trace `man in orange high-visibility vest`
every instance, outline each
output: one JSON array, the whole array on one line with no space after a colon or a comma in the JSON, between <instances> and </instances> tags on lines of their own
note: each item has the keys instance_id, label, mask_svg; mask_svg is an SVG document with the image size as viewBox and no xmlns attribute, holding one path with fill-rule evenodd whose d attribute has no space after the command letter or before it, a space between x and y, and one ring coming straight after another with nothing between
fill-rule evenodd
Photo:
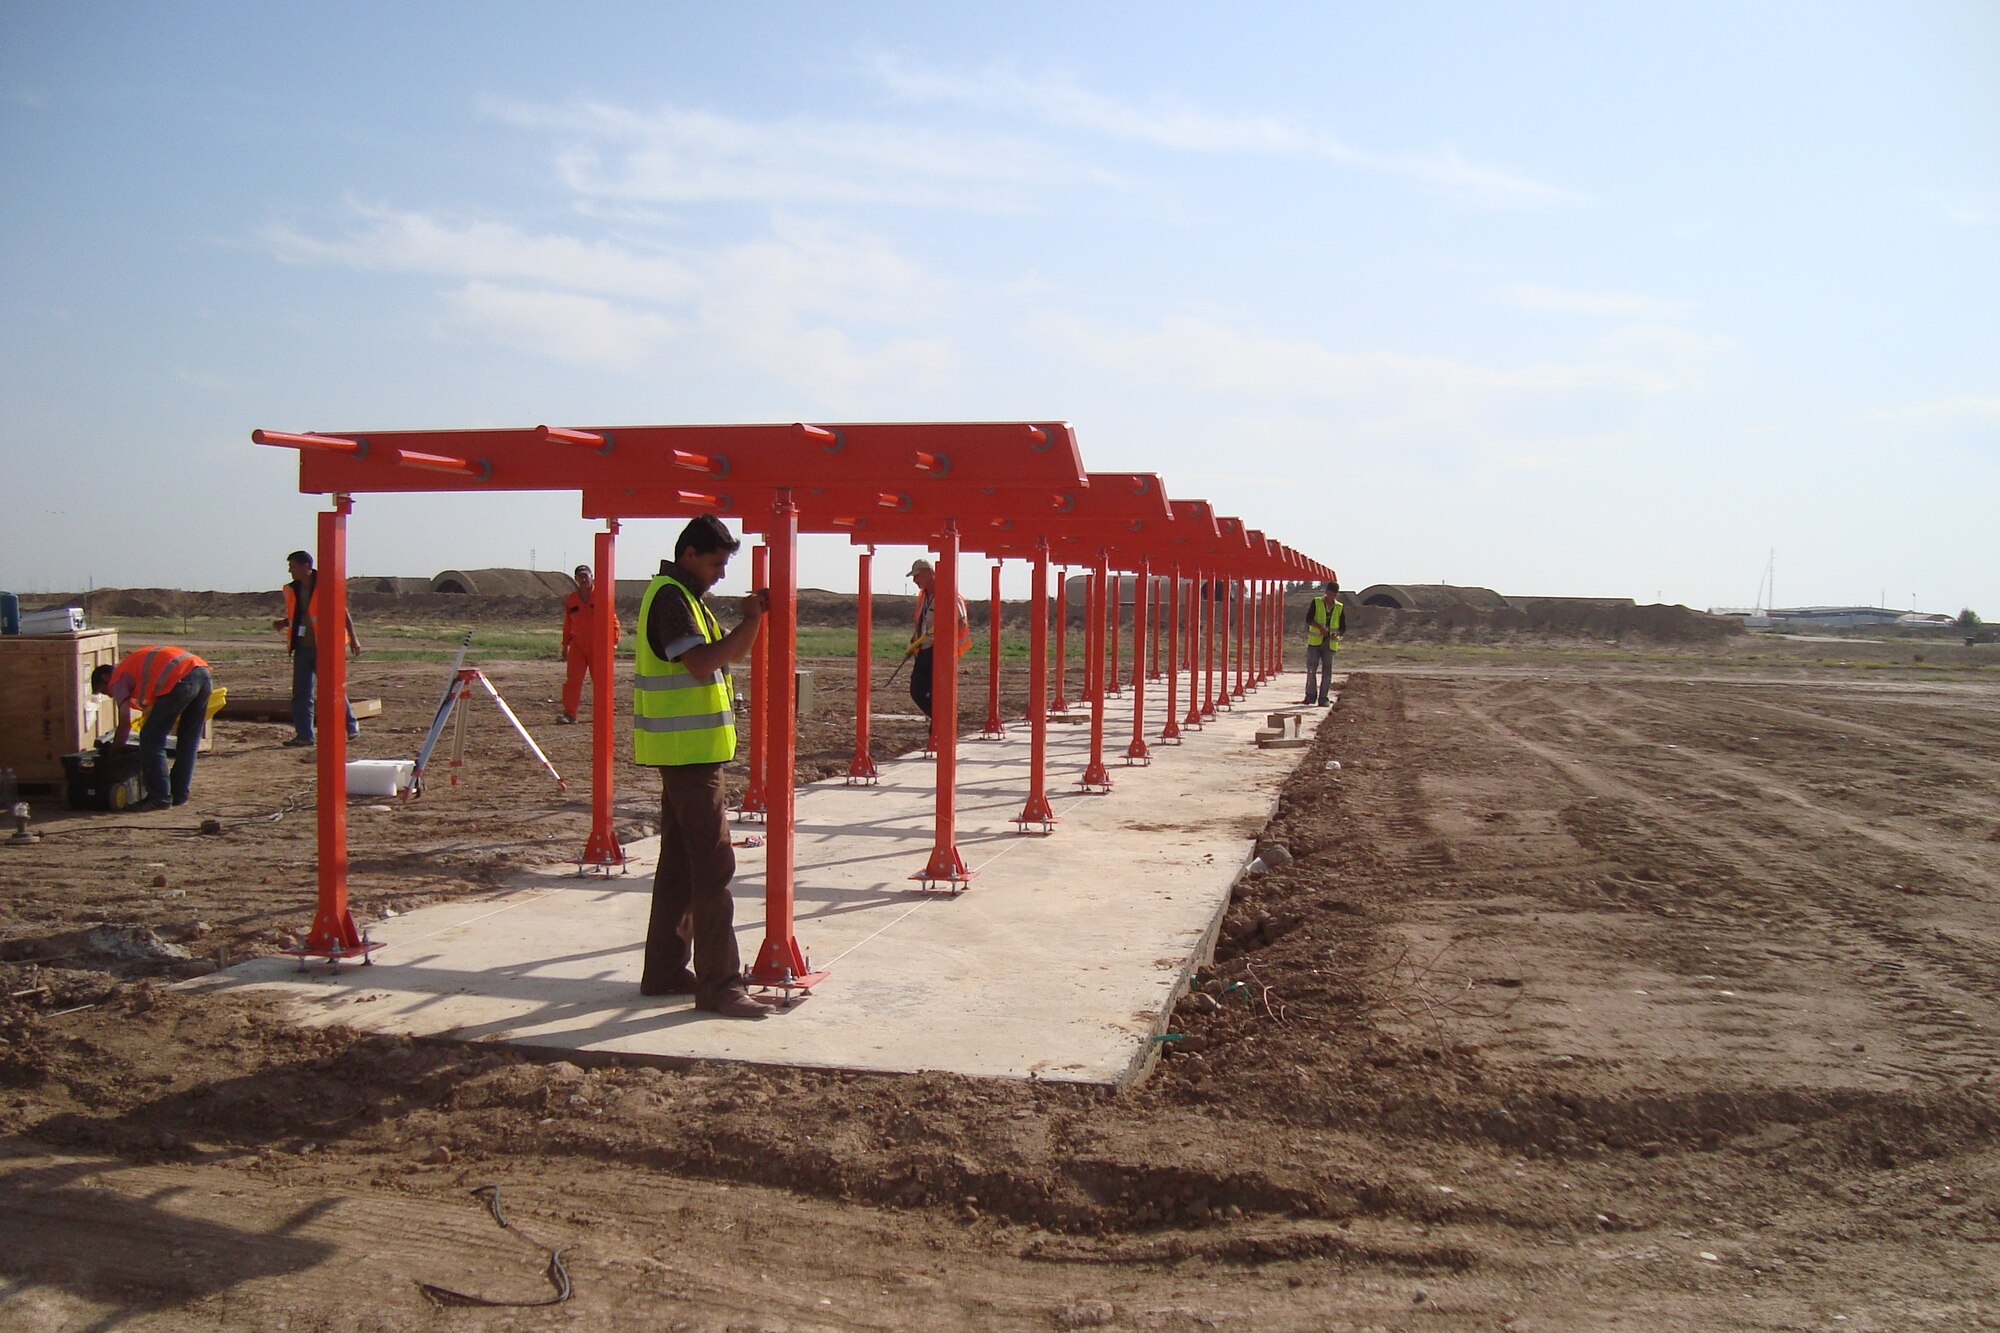
<instances>
[{"instance_id":1,"label":"man in orange high-visibility vest","mask_svg":"<svg viewBox=\"0 0 2000 1333\"><path fill-rule=\"evenodd\" d=\"M566 597L563 610L561 650L568 666L559 721L566 724L576 722L586 674L594 680L603 668L598 661L598 639L594 627L594 588L592 571L588 565L577 565L573 571L577 589ZM621 636L622 628L615 611L615 594L611 606L613 643Z\"/></svg>"},{"instance_id":2,"label":"man in orange high-visibility vest","mask_svg":"<svg viewBox=\"0 0 2000 1333\"><path fill-rule=\"evenodd\" d=\"M914 612L914 632L906 654L913 657L909 687L912 699L928 719L932 715L933 649L935 636L934 593L934 570L930 560L919 558L913 562L909 575L919 590ZM963 596L958 596L956 610L955 655L961 658L970 647L971 637L967 607Z\"/></svg>"},{"instance_id":3,"label":"man in orange high-visibility vest","mask_svg":"<svg viewBox=\"0 0 2000 1333\"><path fill-rule=\"evenodd\" d=\"M298 549L288 555L288 568L293 580L284 588L286 615L272 624L286 632L288 650L293 658L291 712L296 734L282 743L285 747L309 747L315 744L317 660L318 643L313 604L318 579L310 553ZM343 628L350 650L358 656L362 650L349 614ZM359 734L359 727L352 710L351 701L344 699L345 725L350 738Z\"/></svg>"},{"instance_id":4,"label":"man in orange high-visibility vest","mask_svg":"<svg viewBox=\"0 0 2000 1333\"><path fill-rule=\"evenodd\" d=\"M93 693L109 696L118 706L118 723L112 746L121 748L128 743L133 708L144 710L139 745L146 799L133 808L140 811L167 809L187 802L213 684L205 661L187 650L167 645L140 646L115 665L101 665L94 670L91 681ZM170 778L165 753L166 735L174 732L176 750Z\"/></svg>"}]
</instances>

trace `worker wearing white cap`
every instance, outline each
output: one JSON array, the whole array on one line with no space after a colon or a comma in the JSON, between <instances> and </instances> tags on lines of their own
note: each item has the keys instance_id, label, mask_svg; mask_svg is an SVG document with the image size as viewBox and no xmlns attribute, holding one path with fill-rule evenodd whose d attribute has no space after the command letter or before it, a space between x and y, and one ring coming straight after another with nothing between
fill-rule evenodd
<instances>
[{"instance_id":1,"label":"worker wearing white cap","mask_svg":"<svg viewBox=\"0 0 2000 1333\"><path fill-rule=\"evenodd\" d=\"M590 566L579 564L574 571L576 589L566 597L563 610L561 646L568 667L559 722L574 723L577 719L585 677L589 674L594 680L601 668L598 662L598 637L593 627L595 615L593 578ZM614 645L623 632L616 613L614 593L611 612Z\"/></svg>"},{"instance_id":2,"label":"worker wearing white cap","mask_svg":"<svg viewBox=\"0 0 2000 1333\"><path fill-rule=\"evenodd\" d=\"M911 667L910 695L927 719L932 714L934 624L934 569L929 559L919 558L913 562L908 575L919 588L914 617L914 632L906 653L915 657ZM965 599L961 596L956 599L957 621L956 652L961 658L972 643Z\"/></svg>"}]
</instances>

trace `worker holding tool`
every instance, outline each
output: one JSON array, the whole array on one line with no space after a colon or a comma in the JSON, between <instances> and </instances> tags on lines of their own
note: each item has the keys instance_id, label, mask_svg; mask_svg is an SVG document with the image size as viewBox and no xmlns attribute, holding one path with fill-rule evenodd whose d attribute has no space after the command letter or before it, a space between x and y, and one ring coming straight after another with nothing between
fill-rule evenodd
<instances>
[{"instance_id":1,"label":"worker holding tool","mask_svg":"<svg viewBox=\"0 0 2000 1333\"><path fill-rule=\"evenodd\" d=\"M1339 587L1336 580L1328 580L1322 586L1322 592L1311 599L1306 618L1306 692L1302 704L1331 706L1334 700L1331 688L1332 668L1340 637L1344 630L1344 607L1338 598Z\"/></svg>"},{"instance_id":2,"label":"worker holding tool","mask_svg":"<svg viewBox=\"0 0 2000 1333\"><path fill-rule=\"evenodd\" d=\"M914 614L914 632L904 655L912 660L909 687L912 699L927 718L931 717L934 636L934 569L929 559L917 558L908 573L919 589ZM957 600L956 656L962 657L970 647L971 637L967 607L961 595Z\"/></svg>"},{"instance_id":3,"label":"worker holding tool","mask_svg":"<svg viewBox=\"0 0 2000 1333\"><path fill-rule=\"evenodd\" d=\"M740 543L714 515L702 515L688 522L676 540L674 559L662 561L641 602L634 679L634 758L640 764L658 768L661 776L661 841L639 988L644 996L693 993L696 1008L734 1018L762 1018L770 1010L746 990L733 925L733 901L728 887L735 868L724 799L723 768L736 754L732 688L727 667L750 653L769 600L765 590L755 590L740 601L741 621L725 634L701 599L721 578Z\"/></svg>"},{"instance_id":4,"label":"worker holding tool","mask_svg":"<svg viewBox=\"0 0 2000 1333\"><path fill-rule=\"evenodd\" d=\"M558 722L569 724L576 723L586 673L595 680L600 669L597 659L598 637L594 631L594 588L592 571L588 565L577 565L574 571L576 589L566 597L563 609L561 649L568 667ZM615 613L615 589L611 609L613 643L622 635L622 626Z\"/></svg>"},{"instance_id":5,"label":"worker holding tool","mask_svg":"<svg viewBox=\"0 0 2000 1333\"><path fill-rule=\"evenodd\" d=\"M151 812L188 802L198 746L205 724L213 684L206 661L191 652L172 645L142 646L124 657L116 666L100 665L91 673L92 693L109 696L117 706L117 727L111 746L122 749L129 741L133 709L144 711L139 740L141 770L147 797L132 809ZM175 755L170 776L164 750L168 731L175 734Z\"/></svg>"},{"instance_id":6,"label":"worker holding tool","mask_svg":"<svg viewBox=\"0 0 2000 1333\"><path fill-rule=\"evenodd\" d=\"M296 735L282 743L288 748L309 747L315 745L315 695L317 671L317 638L313 607L317 576L310 553L297 549L287 557L291 581L284 589L285 617L273 621L273 626L285 631L292 662L291 714ZM350 613L344 627L349 650L357 656L362 652ZM350 739L360 734L350 701L343 700L346 728Z\"/></svg>"}]
</instances>

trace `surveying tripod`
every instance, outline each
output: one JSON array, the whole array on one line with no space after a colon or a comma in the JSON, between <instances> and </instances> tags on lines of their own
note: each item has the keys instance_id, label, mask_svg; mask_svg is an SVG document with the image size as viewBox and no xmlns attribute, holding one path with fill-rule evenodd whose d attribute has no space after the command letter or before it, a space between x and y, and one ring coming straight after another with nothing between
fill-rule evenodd
<instances>
[{"instance_id":1,"label":"surveying tripod","mask_svg":"<svg viewBox=\"0 0 2000 1333\"><path fill-rule=\"evenodd\" d=\"M462 666L473 631L468 630L460 646L435 715L415 761L407 796L414 798L422 794L425 774L434 750L448 721L455 721L452 752L448 766L452 785L457 785L459 768L463 767L465 742L465 710L459 706L468 700L475 682L484 689L528 747L555 781L560 791L568 791L567 784L489 679L477 669Z\"/></svg>"}]
</instances>

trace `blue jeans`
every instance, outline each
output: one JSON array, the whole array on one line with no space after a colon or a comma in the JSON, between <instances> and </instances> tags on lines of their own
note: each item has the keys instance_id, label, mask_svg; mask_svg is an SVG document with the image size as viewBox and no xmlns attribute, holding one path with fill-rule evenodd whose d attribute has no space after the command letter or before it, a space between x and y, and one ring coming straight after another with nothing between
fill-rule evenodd
<instances>
[{"instance_id":1,"label":"blue jeans","mask_svg":"<svg viewBox=\"0 0 2000 1333\"><path fill-rule=\"evenodd\" d=\"M293 651L291 713L297 736L308 743L315 738L315 696L317 657L316 646L299 646ZM345 707L345 722L348 733L353 736L358 728L349 700L343 700Z\"/></svg>"},{"instance_id":2,"label":"blue jeans","mask_svg":"<svg viewBox=\"0 0 2000 1333\"><path fill-rule=\"evenodd\" d=\"M1306 690L1304 702L1311 704L1323 704L1331 700L1331 676L1336 647L1331 644L1321 645L1307 645L1305 662Z\"/></svg>"},{"instance_id":3,"label":"blue jeans","mask_svg":"<svg viewBox=\"0 0 2000 1333\"><path fill-rule=\"evenodd\" d=\"M182 804L188 800L198 747L202 737L212 688L211 674L204 668L195 668L168 693L157 698L147 707L139 736L140 761L147 799ZM170 777L165 752L166 737L171 729L175 737L175 754Z\"/></svg>"}]
</instances>

